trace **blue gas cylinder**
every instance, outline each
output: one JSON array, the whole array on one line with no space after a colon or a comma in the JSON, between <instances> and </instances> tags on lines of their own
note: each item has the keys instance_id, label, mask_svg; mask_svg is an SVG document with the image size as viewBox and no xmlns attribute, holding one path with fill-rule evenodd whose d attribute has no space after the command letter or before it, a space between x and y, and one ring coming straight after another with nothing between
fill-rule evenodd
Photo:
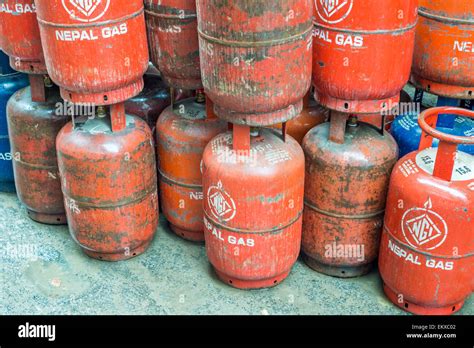
<instances>
[{"instance_id":1,"label":"blue gas cylinder","mask_svg":"<svg viewBox=\"0 0 474 348\"><path fill-rule=\"evenodd\" d=\"M392 125L391 132L399 146L400 152L400 158L411 152L418 150L421 139L422 131L418 124L419 112L412 111L396 117ZM474 136L474 121L464 117L458 117L451 115L440 115L437 126L437 130L444 133L461 136ZM451 106L471 108L471 103L468 101L463 101L440 97L439 98L436 106ZM467 145L460 145L458 148L459 151L463 151L474 155L474 147ZM434 148L438 146L439 141L436 138L433 143ZM421 99L415 96L415 102L421 102Z\"/></svg>"},{"instance_id":2,"label":"blue gas cylinder","mask_svg":"<svg viewBox=\"0 0 474 348\"><path fill-rule=\"evenodd\" d=\"M10 144L8 134L6 115L6 106L9 99L14 93L20 89L25 87L29 84L27 75L16 72L10 68L9 59L4 53L0 51L0 192L15 192L14 178L12 164L12 155L10 152Z\"/></svg>"},{"instance_id":3,"label":"blue gas cylinder","mask_svg":"<svg viewBox=\"0 0 474 348\"><path fill-rule=\"evenodd\" d=\"M391 132L399 146L401 158L411 152L418 150L421 138L422 132L418 122L419 113L413 113L400 116L396 118L392 125ZM461 136L474 136L474 121L463 117L456 117L454 120L454 127L440 127L438 122L437 130L444 133ZM459 151L463 151L474 155L474 147L467 145L461 145L458 147ZM434 148L438 146L439 141L436 138L433 144Z\"/></svg>"}]
</instances>

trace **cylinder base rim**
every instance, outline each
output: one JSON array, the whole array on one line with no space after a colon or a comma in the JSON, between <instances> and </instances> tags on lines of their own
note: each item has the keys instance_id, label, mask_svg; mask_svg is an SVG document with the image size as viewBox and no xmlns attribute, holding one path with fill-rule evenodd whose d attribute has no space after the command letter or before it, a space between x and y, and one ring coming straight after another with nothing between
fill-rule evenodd
<instances>
[{"instance_id":1,"label":"cylinder base rim","mask_svg":"<svg viewBox=\"0 0 474 348\"><path fill-rule=\"evenodd\" d=\"M395 96L383 99L369 100L355 100L341 99L327 95L321 94L315 91L314 96L315 100L321 105L331 110L351 114L374 114L378 113L381 114L384 110L383 105L387 106L386 112L388 113L390 106L395 106L400 100L400 93L396 94Z\"/></svg>"},{"instance_id":2,"label":"cylinder base rim","mask_svg":"<svg viewBox=\"0 0 474 348\"><path fill-rule=\"evenodd\" d=\"M61 97L65 100L74 104L110 105L118 104L136 96L144 89L144 81L142 77L140 79L126 86L116 89L102 92L78 93L61 87Z\"/></svg>"},{"instance_id":3,"label":"cylinder base rim","mask_svg":"<svg viewBox=\"0 0 474 348\"><path fill-rule=\"evenodd\" d=\"M96 260L114 262L128 260L136 257L144 253L149 247L153 239L147 241L136 248L129 251L130 252L124 253L123 251L116 253L106 253L96 252L82 248L83 252L88 256Z\"/></svg>"},{"instance_id":4,"label":"cylinder base rim","mask_svg":"<svg viewBox=\"0 0 474 348\"><path fill-rule=\"evenodd\" d=\"M412 74L410 81L414 86L427 92L433 94L449 98L458 99L463 99L474 100L474 86L469 87L463 86L457 86L445 84L439 82L431 81L427 79L421 77L415 74Z\"/></svg>"},{"instance_id":5,"label":"cylinder base rim","mask_svg":"<svg viewBox=\"0 0 474 348\"><path fill-rule=\"evenodd\" d=\"M278 285L287 278L291 270L291 269L279 275L272 277L264 279L258 280L245 280L236 278L226 274L214 268L215 271L219 279L224 283L232 287L243 290L250 290L268 288L274 287Z\"/></svg>"},{"instance_id":6,"label":"cylinder base rim","mask_svg":"<svg viewBox=\"0 0 474 348\"><path fill-rule=\"evenodd\" d=\"M390 301L398 307L404 310L413 314L420 315L449 315L453 314L457 312L463 307L465 300L459 302L454 304L441 307L429 307L418 304L405 300L401 303L398 302L399 297L397 293L394 291L384 282L383 286L384 292Z\"/></svg>"},{"instance_id":7,"label":"cylinder base rim","mask_svg":"<svg viewBox=\"0 0 474 348\"><path fill-rule=\"evenodd\" d=\"M204 242L204 231L192 231L181 228L171 223L170 224L170 229L179 237L188 241L195 242Z\"/></svg>"},{"instance_id":8,"label":"cylinder base rim","mask_svg":"<svg viewBox=\"0 0 474 348\"><path fill-rule=\"evenodd\" d=\"M67 225L67 219L65 213L61 214L48 214L44 213L36 212L30 209L27 209L27 213L29 218L39 223L50 225Z\"/></svg>"},{"instance_id":9,"label":"cylinder base rim","mask_svg":"<svg viewBox=\"0 0 474 348\"><path fill-rule=\"evenodd\" d=\"M290 121L299 115L303 109L303 100L301 100L296 103L291 105L286 108L266 113L243 113L231 111L227 108L215 104L214 110L218 118L230 122L234 124L243 125L254 127L269 126Z\"/></svg>"}]
</instances>

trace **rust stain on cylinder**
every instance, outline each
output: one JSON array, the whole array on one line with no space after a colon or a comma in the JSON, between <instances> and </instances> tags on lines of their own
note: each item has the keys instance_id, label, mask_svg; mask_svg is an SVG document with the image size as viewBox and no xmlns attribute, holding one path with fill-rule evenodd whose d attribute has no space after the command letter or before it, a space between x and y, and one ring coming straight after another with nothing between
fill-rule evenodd
<instances>
[{"instance_id":1,"label":"rust stain on cylinder","mask_svg":"<svg viewBox=\"0 0 474 348\"><path fill-rule=\"evenodd\" d=\"M57 113L57 103L62 103L57 87L47 88L46 93L47 98L44 103L32 102L31 88L27 87L14 94L8 103L7 109L9 133L12 151L14 158L13 163L17 193L20 200L26 207L30 217L38 222L50 224L66 224L66 219L56 154L56 137L60 130L69 120L69 116Z\"/></svg>"},{"instance_id":2,"label":"rust stain on cylinder","mask_svg":"<svg viewBox=\"0 0 474 348\"><path fill-rule=\"evenodd\" d=\"M145 0L146 14L146 18L149 44L152 62L158 67L168 85L175 88L188 89L198 89L202 87L199 52L199 46L197 26L196 0Z\"/></svg>"},{"instance_id":3,"label":"rust stain on cylinder","mask_svg":"<svg viewBox=\"0 0 474 348\"><path fill-rule=\"evenodd\" d=\"M313 128L306 136L303 143L306 159L305 205L303 227L302 251L309 266L320 272L339 277L349 277L362 275L369 271L374 261L377 257L387 190L391 171L398 158L398 147L392 136L387 133L383 136L373 127L363 123L356 124L353 118L346 124L345 119L335 118L331 120L332 127L327 123ZM330 141L330 134L336 128L341 128L335 132L338 136L342 130L343 137L339 143ZM350 255L344 252L351 251Z\"/></svg>"},{"instance_id":4,"label":"rust stain on cylinder","mask_svg":"<svg viewBox=\"0 0 474 348\"><path fill-rule=\"evenodd\" d=\"M70 231L73 238L88 256L103 260L116 261L130 258L139 255L147 249L156 231L158 222L158 200L155 156L151 131L144 121L132 116L126 116L126 128L117 132L112 132L110 121L106 117L90 120L74 129L71 123L67 124L58 135L57 146L59 167L61 174L63 190Z\"/></svg>"},{"instance_id":5,"label":"rust stain on cylinder","mask_svg":"<svg viewBox=\"0 0 474 348\"><path fill-rule=\"evenodd\" d=\"M216 114L221 118L233 123L254 126L267 126L288 121L300 113L303 105L302 101L310 86L312 48L311 28L312 0L244 1L206 0L197 0L198 28L200 40L202 78L206 93L214 101Z\"/></svg>"},{"instance_id":6,"label":"rust stain on cylinder","mask_svg":"<svg viewBox=\"0 0 474 348\"><path fill-rule=\"evenodd\" d=\"M227 130L227 122L206 115L206 104L197 102L193 97L177 103L172 107L167 108L160 117L157 124L157 149L158 147L160 194L163 213L169 222L173 231L178 235L186 239L194 241L204 241L202 202L203 195L202 188L202 174L201 170L202 156L205 148L211 139Z\"/></svg>"},{"instance_id":7,"label":"rust stain on cylinder","mask_svg":"<svg viewBox=\"0 0 474 348\"><path fill-rule=\"evenodd\" d=\"M471 0L419 0L419 22L416 29L415 53L413 58L412 81L416 86L434 94L457 99L474 99L474 27L473 4Z\"/></svg>"}]
</instances>

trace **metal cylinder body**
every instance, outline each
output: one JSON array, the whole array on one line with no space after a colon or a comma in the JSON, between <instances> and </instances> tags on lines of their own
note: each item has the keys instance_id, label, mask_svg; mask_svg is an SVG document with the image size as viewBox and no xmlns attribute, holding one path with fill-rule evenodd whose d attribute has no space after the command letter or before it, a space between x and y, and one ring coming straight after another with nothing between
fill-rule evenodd
<instances>
[{"instance_id":1,"label":"metal cylinder body","mask_svg":"<svg viewBox=\"0 0 474 348\"><path fill-rule=\"evenodd\" d=\"M396 166L391 179L388 197L384 231L382 236L379 260L379 268L384 284L385 292L392 302L406 310L421 315L435 314L448 315L458 311L472 291L474 285L472 280L474 241L472 237L473 216L472 209L474 198L472 187L474 168L474 156L458 151L458 158L454 169L455 177L453 181L445 181L432 177L433 165L438 149L430 148L420 152L416 151L405 156Z\"/></svg>"},{"instance_id":2,"label":"metal cylinder body","mask_svg":"<svg viewBox=\"0 0 474 348\"><path fill-rule=\"evenodd\" d=\"M29 217L38 222L50 224L66 224L66 217L57 161L56 150L56 136L62 128L70 119L69 115L57 112L58 105L63 105L59 93L59 89L55 86L47 89L47 98L45 102L32 102L31 88L27 87L14 94L9 101L7 110L8 124L15 177L16 190L20 201L26 206Z\"/></svg>"},{"instance_id":3,"label":"metal cylinder body","mask_svg":"<svg viewBox=\"0 0 474 348\"><path fill-rule=\"evenodd\" d=\"M209 141L219 134L227 131L227 122L213 118L209 119L206 116L206 104L196 102L194 98L189 98L174 105L174 110L170 107L166 109L160 117L157 126L157 142L159 166L159 176L161 204L162 211L169 222L173 231L179 236L192 241L204 241L202 202L202 180L201 165L203 152Z\"/></svg>"},{"instance_id":4,"label":"metal cylinder body","mask_svg":"<svg viewBox=\"0 0 474 348\"><path fill-rule=\"evenodd\" d=\"M201 58L201 68L203 83L206 93L215 104L215 110L218 117L233 123L254 126L265 126L285 122L297 116L302 110L303 98L309 89L311 72L311 22L312 0L237 1L231 2L223 0L197 0Z\"/></svg>"},{"instance_id":5,"label":"metal cylinder body","mask_svg":"<svg viewBox=\"0 0 474 348\"><path fill-rule=\"evenodd\" d=\"M166 83L171 87L185 89L197 89L202 88L199 53L199 46L197 26L196 0L145 0L146 13L146 17L151 60L158 67Z\"/></svg>"},{"instance_id":6,"label":"metal cylinder body","mask_svg":"<svg viewBox=\"0 0 474 348\"><path fill-rule=\"evenodd\" d=\"M144 121L132 116L126 116L126 128L117 132L113 132L108 118L96 118L79 125L74 130L71 123L67 124L58 135L57 144L58 160L70 231L74 239L88 256L102 260L115 261L127 259L143 253L152 241L158 222L158 207L156 165L151 131Z\"/></svg>"},{"instance_id":7,"label":"metal cylinder body","mask_svg":"<svg viewBox=\"0 0 474 348\"><path fill-rule=\"evenodd\" d=\"M306 160L305 207L303 221L302 251L306 263L316 271L338 277L351 277L363 275L369 271L377 257L388 185L391 171L398 158L398 148L392 136L386 132L382 135L374 126L359 122L360 123L346 126L343 143L336 143L329 140L331 124L327 123L313 128L306 136L303 142Z\"/></svg>"},{"instance_id":8,"label":"metal cylinder body","mask_svg":"<svg viewBox=\"0 0 474 348\"><path fill-rule=\"evenodd\" d=\"M404 115L398 116L393 123L391 132L398 144L400 149L400 158L405 156L411 152L418 150L422 135L422 131L417 122L419 117L419 113L411 113ZM444 133L461 136L474 136L474 121L465 118L457 117L455 119L453 127L438 127L438 129ZM461 145L457 148L461 151L474 155L474 146L468 145ZM438 141L436 138L433 144L434 148L438 146Z\"/></svg>"},{"instance_id":9,"label":"metal cylinder body","mask_svg":"<svg viewBox=\"0 0 474 348\"><path fill-rule=\"evenodd\" d=\"M365 1L349 0L347 1L315 1L313 60L313 83L315 87L315 98L321 105L337 111L349 113L380 113L384 105L389 107L399 101L399 93L409 79L414 47L415 26L417 19L417 0L399 0Z\"/></svg>"},{"instance_id":10,"label":"metal cylinder body","mask_svg":"<svg viewBox=\"0 0 474 348\"><path fill-rule=\"evenodd\" d=\"M143 76L149 64L144 14L143 1L139 0L69 1L53 0L37 0L38 19L48 70L52 80L61 87L61 94L64 99L74 103L93 103L97 105L108 105L122 102L139 93L143 87Z\"/></svg>"},{"instance_id":11,"label":"metal cylinder body","mask_svg":"<svg viewBox=\"0 0 474 348\"><path fill-rule=\"evenodd\" d=\"M204 230L207 254L210 262L221 280L228 285L243 289L263 288L277 285L286 278L297 259L300 251L304 180L304 155L298 143L289 136L285 143L276 130L260 129L258 133L250 138L250 151L233 151L234 136L230 132L219 135L211 141L204 151L203 162Z\"/></svg>"},{"instance_id":12,"label":"metal cylinder body","mask_svg":"<svg viewBox=\"0 0 474 348\"><path fill-rule=\"evenodd\" d=\"M0 4L0 20L1 24L0 41L0 46L4 52L10 56L10 64L15 70L32 74L46 74L47 72L44 59L37 19L35 0L3 0Z\"/></svg>"},{"instance_id":13,"label":"metal cylinder body","mask_svg":"<svg viewBox=\"0 0 474 348\"><path fill-rule=\"evenodd\" d=\"M461 99L474 99L474 77L472 72L474 68L474 18L471 0L419 0L419 20L416 32L416 41L411 80L418 87L435 94L447 97Z\"/></svg>"}]
</instances>

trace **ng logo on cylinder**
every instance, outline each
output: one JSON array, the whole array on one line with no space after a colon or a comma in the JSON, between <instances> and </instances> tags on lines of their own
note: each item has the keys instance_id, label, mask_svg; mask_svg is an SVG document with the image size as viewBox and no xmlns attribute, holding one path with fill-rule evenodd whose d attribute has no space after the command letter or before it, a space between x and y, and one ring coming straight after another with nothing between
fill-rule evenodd
<instances>
[{"instance_id":1,"label":"ng logo on cylinder","mask_svg":"<svg viewBox=\"0 0 474 348\"><path fill-rule=\"evenodd\" d=\"M83 22L93 22L99 19L104 16L110 5L110 0L62 0L63 6L73 19Z\"/></svg>"},{"instance_id":2,"label":"ng logo on cylinder","mask_svg":"<svg viewBox=\"0 0 474 348\"><path fill-rule=\"evenodd\" d=\"M315 0L315 6L317 10L318 14L323 21L330 24L335 24L340 22L344 20L350 13L352 9L353 5L353 0Z\"/></svg>"},{"instance_id":3,"label":"ng logo on cylinder","mask_svg":"<svg viewBox=\"0 0 474 348\"><path fill-rule=\"evenodd\" d=\"M425 204L424 208L412 208L405 212L402 221L402 231L405 238L409 244L417 249L429 250L433 250L441 246L446 240L448 233L447 225L444 219L437 213L431 210L432 208L432 203L430 198Z\"/></svg>"},{"instance_id":4,"label":"ng logo on cylinder","mask_svg":"<svg viewBox=\"0 0 474 348\"><path fill-rule=\"evenodd\" d=\"M220 180L217 186L211 186L208 191L208 204L214 217L215 217L221 221L230 221L235 217L236 213L236 206L234 201L230 195L224 190Z\"/></svg>"}]
</instances>

